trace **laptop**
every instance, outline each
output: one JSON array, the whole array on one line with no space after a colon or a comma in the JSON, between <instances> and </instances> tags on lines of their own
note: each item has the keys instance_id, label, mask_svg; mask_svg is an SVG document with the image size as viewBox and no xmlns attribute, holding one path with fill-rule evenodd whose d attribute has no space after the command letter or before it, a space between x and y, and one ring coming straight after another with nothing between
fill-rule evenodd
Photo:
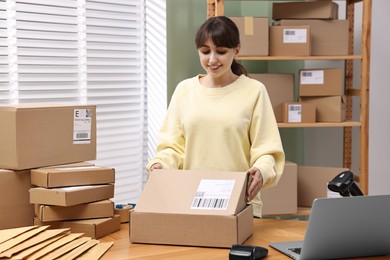
<instances>
[{"instance_id":1,"label":"laptop","mask_svg":"<svg viewBox=\"0 0 390 260\"><path fill-rule=\"evenodd\" d=\"M307 226L305 237L303 241L277 242L268 244L273 248L294 259L304 260L307 259L332 259L389 255L390 253L390 195L373 195L371 196L339 197L340 198L320 198L313 201L312 207Z\"/></svg>"}]
</instances>

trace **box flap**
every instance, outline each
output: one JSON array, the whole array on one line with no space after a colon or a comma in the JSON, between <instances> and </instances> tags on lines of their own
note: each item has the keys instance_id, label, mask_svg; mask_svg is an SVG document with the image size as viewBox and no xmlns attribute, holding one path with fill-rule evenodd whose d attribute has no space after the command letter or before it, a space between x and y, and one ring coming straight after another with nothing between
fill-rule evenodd
<instances>
[{"instance_id":1,"label":"box flap","mask_svg":"<svg viewBox=\"0 0 390 260\"><path fill-rule=\"evenodd\" d=\"M214 215L234 215L243 210L246 206L247 172L225 172L181 170L155 170L150 176L135 208L136 212L191 214Z\"/></svg>"}]
</instances>

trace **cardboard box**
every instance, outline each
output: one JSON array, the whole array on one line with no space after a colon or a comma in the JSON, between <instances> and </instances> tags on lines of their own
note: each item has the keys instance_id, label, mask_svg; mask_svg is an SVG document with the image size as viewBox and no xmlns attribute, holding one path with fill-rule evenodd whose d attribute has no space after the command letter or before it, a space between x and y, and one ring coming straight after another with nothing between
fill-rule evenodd
<instances>
[{"instance_id":1,"label":"cardboard box","mask_svg":"<svg viewBox=\"0 0 390 260\"><path fill-rule=\"evenodd\" d=\"M311 56L311 30L309 26L283 26L270 26L270 39L269 52L270 56Z\"/></svg>"},{"instance_id":2,"label":"cardboard box","mask_svg":"<svg viewBox=\"0 0 390 260\"><path fill-rule=\"evenodd\" d=\"M0 181L1 185L0 194L0 207L1 211L0 218L0 229L15 228L25 226L31 226L33 222L34 212L33 205L30 204L29 199L29 189L32 187L31 182L30 171L27 170L23 171L16 171L0 169Z\"/></svg>"},{"instance_id":3,"label":"cardboard box","mask_svg":"<svg viewBox=\"0 0 390 260\"><path fill-rule=\"evenodd\" d=\"M326 198L328 190L327 185L329 181L330 181L341 172L348 170L347 168L324 167L304 166L298 166L298 206L303 207L311 207L312 203L315 198Z\"/></svg>"},{"instance_id":4,"label":"cardboard box","mask_svg":"<svg viewBox=\"0 0 390 260\"><path fill-rule=\"evenodd\" d=\"M261 191L261 199L263 203L262 213L264 216L269 215L294 214L297 213L298 198L297 177L297 164L292 162L286 161L284 171L282 176L276 186L265 189Z\"/></svg>"},{"instance_id":5,"label":"cardboard box","mask_svg":"<svg viewBox=\"0 0 390 260\"><path fill-rule=\"evenodd\" d=\"M268 56L269 52L269 21L268 17L229 17L237 26L240 32L240 37L241 47L240 51L239 56Z\"/></svg>"},{"instance_id":6,"label":"cardboard box","mask_svg":"<svg viewBox=\"0 0 390 260\"><path fill-rule=\"evenodd\" d=\"M52 221L68 220L85 219L101 218L114 217L114 203L110 200L103 200L101 201L87 203L66 207L61 206L39 205L36 207L36 211L35 213L39 220L43 222Z\"/></svg>"},{"instance_id":7,"label":"cardboard box","mask_svg":"<svg viewBox=\"0 0 390 260\"><path fill-rule=\"evenodd\" d=\"M79 167L56 167L50 168L50 167L35 169L31 169L31 180L32 184L41 187L49 188L58 187L72 186L85 185L115 183L115 169L107 167L91 166L81 166Z\"/></svg>"},{"instance_id":8,"label":"cardboard box","mask_svg":"<svg viewBox=\"0 0 390 260\"><path fill-rule=\"evenodd\" d=\"M344 122L346 119L346 96L329 96L327 97L300 97L300 102L304 103L308 102L316 104L316 118L317 122Z\"/></svg>"},{"instance_id":9,"label":"cardboard box","mask_svg":"<svg viewBox=\"0 0 390 260\"><path fill-rule=\"evenodd\" d=\"M77 162L96 159L96 106L88 105L78 105L74 106L66 105L38 104L21 104L17 105L4 105L0 106L0 167L8 169L18 170L36 168L45 166Z\"/></svg>"},{"instance_id":10,"label":"cardboard box","mask_svg":"<svg viewBox=\"0 0 390 260\"><path fill-rule=\"evenodd\" d=\"M55 229L70 228L71 233L83 233L83 236L88 237L92 237L90 238L96 239L100 238L117 231L120 230L120 216L116 215L111 218L103 218L93 219L79 220L61 221L41 222L38 218L34 218L34 225L40 225L38 226L46 225L50 225L49 229Z\"/></svg>"},{"instance_id":11,"label":"cardboard box","mask_svg":"<svg viewBox=\"0 0 390 260\"><path fill-rule=\"evenodd\" d=\"M103 185L77 186L72 187L54 188L49 189L40 187L30 189L30 203L49 205L64 206L70 206L102 200L109 199L114 197L114 185L110 184Z\"/></svg>"},{"instance_id":12,"label":"cardboard box","mask_svg":"<svg viewBox=\"0 0 390 260\"><path fill-rule=\"evenodd\" d=\"M284 104L283 117L283 122L288 123L315 123L316 121L316 104L307 102L303 103L295 102L285 102Z\"/></svg>"},{"instance_id":13,"label":"cardboard box","mask_svg":"<svg viewBox=\"0 0 390 260\"><path fill-rule=\"evenodd\" d=\"M283 102L294 102L294 74L290 73L283 74L281 73L279 74L265 73L263 74L249 74L248 76L262 82L265 86L269 95L274 112L275 116L277 122L282 122L283 112Z\"/></svg>"},{"instance_id":14,"label":"cardboard box","mask_svg":"<svg viewBox=\"0 0 390 260\"><path fill-rule=\"evenodd\" d=\"M336 68L325 68L323 69L301 69L299 72L299 93L300 97L309 96L339 96L343 95L343 73L342 69Z\"/></svg>"},{"instance_id":15,"label":"cardboard box","mask_svg":"<svg viewBox=\"0 0 390 260\"><path fill-rule=\"evenodd\" d=\"M281 20L279 25L288 26L300 26L305 25L310 26L311 38L311 55L314 56L341 55L348 55L349 47L349 25L348 20Z\"/></svg>"},{"instance_id":16,"label":"cardboard box","mask_svg":"<svg viewBox=\"0 0 390 260\"><path fill-rule=\"evenodd\" d=\"M130 232L130 242L137 243L166 244L195 246L218 247L229 247L233 244L241 244L253 233L253 206L246 204L247 172L182 171L178 170L156 170L149 178L135 208L131 215Z\"/></svg>"},{"instance_id":17,"label":"cardboard box","mask_svg":"<svg viewBox=\"0 0 390 260\"><path fill-rule=\"evenodd\" d=\"M285 19L338 19L338 4L329 0L322 0L320 1L312 1L290 2L281 3L277 2L274 2L272 8L272 19L276 20Z\"/></svg>"}]
</instances>

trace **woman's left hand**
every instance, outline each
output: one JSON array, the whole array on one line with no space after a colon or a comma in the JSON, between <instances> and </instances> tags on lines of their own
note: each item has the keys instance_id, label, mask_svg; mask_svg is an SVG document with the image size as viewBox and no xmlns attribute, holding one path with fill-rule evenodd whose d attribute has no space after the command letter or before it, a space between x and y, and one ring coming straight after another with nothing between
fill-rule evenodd
<instances>
[{"instance_id":1,"label":"woman's left hand","mask_svg":"<svg viewBox=\"0 0 390 260\"><path fill-rule=\"evenodd\" d=\"M263 178L261 173L260 170L255 167L253 167L248 170L249 178L248 186L247 191L247 200L248 202L254 199L254 198L258 193L262 187L263 185Z\"/></svg>"}]
</instances>

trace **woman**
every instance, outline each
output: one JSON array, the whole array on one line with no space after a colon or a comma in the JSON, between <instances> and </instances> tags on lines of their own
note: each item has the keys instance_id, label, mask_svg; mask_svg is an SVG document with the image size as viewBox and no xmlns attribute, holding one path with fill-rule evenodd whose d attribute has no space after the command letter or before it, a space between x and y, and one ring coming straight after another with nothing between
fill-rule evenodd
<instances>
[{"instance_id":1,"label":"woman","mask_svg":"<svg viewBox=\"0 0 390 260\"><path fill-rule=\"evenodd\" d=\"M261 210L260 189L276 185L283 172L285 157L277 125L269 98L264 85L258 81L248 78L245 68L235 61L240 49L239 31L233 21L223 16L209 18L200 28L196 35L195 41L201 64L206 73L182 81L178 85L173 95L164 121L160 133L156 156L148 163L147 168L149 174L155 169L213 170L218 171L247 171L251 176L247 192L247 200L253 204L254 210L254 216L261 217Z\"/></svg>"}]
</instances>

